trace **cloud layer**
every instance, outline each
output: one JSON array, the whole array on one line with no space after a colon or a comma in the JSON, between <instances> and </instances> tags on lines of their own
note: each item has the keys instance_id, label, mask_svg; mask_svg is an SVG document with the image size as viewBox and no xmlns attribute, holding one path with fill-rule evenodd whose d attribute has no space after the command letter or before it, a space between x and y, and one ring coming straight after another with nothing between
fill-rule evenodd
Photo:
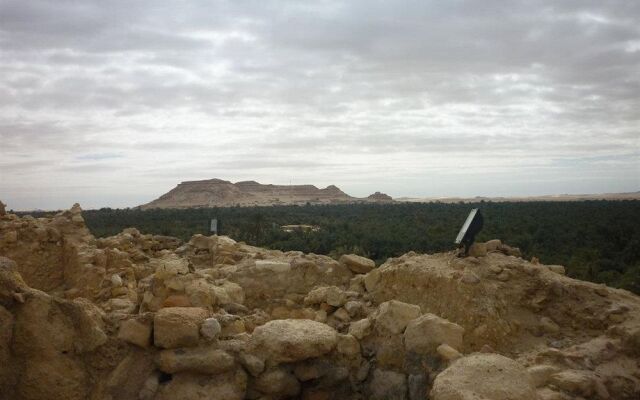
<instances>
[{"instance_id":1,"label":"cloud layer","mask_svg":"<svg viewBox=\"0 0 640 400\"><path fill-rule=\"evenodd\" d=\"M125 1L0 1L0 198L16 209L66 207L78 200L86 207L133 206L155 198L181 181L216 177L233 180L253 179L267 183L335 184L351 194L363 196L380 189L394 196L464 196L636 191L640 185L640 1L370 1L191 1L187 2Z\"/></svg>"}]
</instances>

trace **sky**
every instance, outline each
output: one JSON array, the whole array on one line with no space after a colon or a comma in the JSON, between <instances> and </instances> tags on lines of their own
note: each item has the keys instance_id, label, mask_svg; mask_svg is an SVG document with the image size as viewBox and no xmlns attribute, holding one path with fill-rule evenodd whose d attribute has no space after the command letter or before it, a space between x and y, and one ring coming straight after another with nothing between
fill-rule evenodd
<instances>
[{"instance_id":1,"label":"sky","mask_svg":"<svg viewBox=\"0 0 640 400\"><path fill-rule=\"evenodd\" d=\"M640 1L617 0L551 1L374 1L138 1L0 0L0 199L15 210L68 208L77 201L85 208L132 207L153 200L182 181L217 178L233 181L254 180L262 183L336 185L349 194L362 197L379 190L395 197L518 196L571 193L631 192L640 190Z\"/></svg>"}]
</instances>

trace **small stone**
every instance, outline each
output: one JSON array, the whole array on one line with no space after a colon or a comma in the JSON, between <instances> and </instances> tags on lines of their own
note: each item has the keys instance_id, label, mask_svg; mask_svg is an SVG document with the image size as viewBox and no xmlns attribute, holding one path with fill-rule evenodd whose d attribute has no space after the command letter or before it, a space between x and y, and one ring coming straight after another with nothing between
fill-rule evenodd
<instances>
[{"instance_id":1,"label":"small stone","mask_svg":"<svg viewBox=\"0 0 640 400\"><path fill-rule=\"evenodd\" d=\"M474 257L483 257L487 255L487 247L485 243L478 243L476 242L471 245L468 251L468 255Z\"/></svg>"},{"instance_id":2,"label":"small stone","mask_svg":"<svg viewBox=\"0 0 640 400\"><path fill-rule=\"evenodd\" d=\"M561 275L565 275L566 273L565 267L561 265L547 265L547 268L551 271Z\"/></svg>"},{"instance_id":3,"label":"small stone","mask_svg":"<svg viewBox=\"0 0 640 400\"><path fill-rule=\"evenodd\" d=\"M154 316L154 342L157 347L166 348L170 348L194 346L198 344L199 336L199 329L202 322L207 318L208 314L207 310L193 307L173 307L160 309Z\"/></svg>"},{"instance_id":4,"label":"small stone","mask_svg":"<svg viewBox=\"0 0 640 400\"><path fill-rule=\"evenodd\" d=\"M447 344L442 344L438 346L436 350L439 355L446 361L450 362L462 357L462 353L461 355L456 349L452 347Z\"/></svg>"},{"instance_id":5,"label":"small stone","mask_svg":"<svg viewBox=\"0 0 640 400\"><path fill-rule=\"evenodd\" d=\"M427 354L435 352L438 347L442 344L446 344L455 349L462 348L463 340L464 328L456 324L432 314L426 314L409 322L404 335L404 341L407 351L411 351L420 354Z\"/></svg>"},{"instance_id":6,"label":"small stone","mask_svg":"<svg viewBox=\"0 0 640 400\"><path fill-rule=\"evenodd\" d=\"M301 389L300 384L295 376L283 369L279 368L265 372L255 379L254 384L254 388L263 393L268 394L276 395L284 397L290 397L297 396Z\"/></svg>"},{"instance_id":7,"label":"small stone","mask_svg":"<svg viewBox=\"0 0 640 400\"><path fill-rule=\"evenodd\" d=\"M162 302L162 306L163 308L172 307L190 307L193 305L192 304L188 297L184 295L170 295Z\"/></svg>"},{"instance_id":8,"label":"small stone","mask_svg":"<svg viewBox=\"0 0 640 400\"><path fill-rule=\"evenodd\" d=\"M477 284L480 282L480 278L472 271L468 268L465 268L465 269L460 280L462 282L466 284Z\"/></svg>"},{"instance_id":9,"label":"small stone","mask_svg":"<svg viewBox=\"0 0 640 400\"><path fill-rule=\"evenodd\" d=\"M200 333L205 339L209 340L213 340L218 338L220 334L222 329L220 324L216 318L206 318L200 327Z\"/></svg>"},{"instance_id":10,"label":"small stone","mask_svg":"<svg viewBox=\"0 0 640 400\"><path fill-rule=\"evenodd\" d=\"M540 325L545 333L558 333L560 330L560 328L554 321L547 317L542 317L540 320Z\"/></svg>"},{"instance_id":11,"label":"small stone","mask_svg":"<svg viewBox=\"0 0 640 400\"><path fill-rule=\"evenodd\" d=\"M559 372L559 368L551 365L537 365L530 367L526 370L531 378L531 381L535 387L541 387L546 385L553 374Z\"/></svg>"},{"instance_id":12,"label":"small stone","mask_svg":"<svg viewBox=\"0 0 640 400\"><path fill-rule=\"evenodd\" d=\"M509 280L510 278L510 274L508 270L505 270L496 276L499 281L505 282Z\"/></svg>"},{"instance_id":13,"label":"small stone","mask_svg":"<svg viewBox=\"0 0 640 400\"><path fill-rule=\"evenodd\" d=\"M402 333L409 322L419 316L421 312L419 306L395 300L390 300L379 305L379 312L376 319L376 328L379 330L389 332L393 334L398 334Z\"/></svg>"},{"instance_id":14,"label":"small stone","mask_svg":"<svg viewBox=\"0 0 640 400\"><path fill-rule=\"evenodd\" d=\"M497 239L492 239L494 240L490 240L485 243L486 251L489 252L494 252L499 251L502 245L502 244L501 240Z\"/></svg>"},{"instance_id":15,"label":"small stone","mask_svg":"<svg viewBox=\"0 0 640 400\"><path fill-rule=\"evenodd\" d=\"M351 323L348 330L349 334L354 336L356 339L361 340L370 334L372 329L372 325L369 319L366 318L361 320L357 321Z\"/></svg>"},{"instance_id":16,"label":"small stone","mask_svg":"<svg viewBox=\"0 0 640 400\"><path fill-rule=\"evenodd\" d=\"M234 358L226 352L222 350L210 348L186 348L182 349L163 350L159 353L158 362L158 366L160 370L166 373L190 372L206 374L219 374L232 369L235 365Z\"/></svg>"},{"instance_id":17,"label":"small stone","mask_svg":"<svg viewBox=\"0 0 640 400\"><path fill-rule=\"evenodd\" d=\"M369 292L373 292L375 289L380 279L380 270L378 269L374 269L365 275L364 282L365 287L368 293Z\"/></svg>"},{"instance_id":18,"label":"small stone","mask_svg":"<svg viewBox=\"0 0 640 400\"><path fill-rule=\"evenodd\" d=\"M326 295L326 303L334 307L340 307L346 303L347 299L346 293L342 290L335 286L330 286L332 287L327 288Z\"/></svg>"},{"instance_id":19,"label":"small stone","mask_svg":"<svg viewBox=\"0 0 640 400\"><path fill-rule=\"evenodd\" d=\"M344 255L340 257L339 262L347 266L352 272L360 274L365 274L375 268L375 262L367 258L352 254L348 255Z\"/></svg>"},{"instance_id":20,"label":"small stone","mask_svg":"<svg viewBox=\"0 0 640 400\"><path fill-rule=\"evenodd\" d=\"M578 395L589 396L593 393L593 379L590 373L574 370L566 370L552 375L549 379L550 383L567 392Z\"/></svg>"},{"instance_id":21,"label":"small stone","mask_svg":"<svg viewBox=\"0 0 640 400\"><path fill-rule=\"evenodd\" d=\"M502 272L503 268L500 266L493 264L488 267L489 271L495 274L498 274Z\"/></svg>"},{"instance_id":22,"label":"small stone","mask_svg":"<svg viewBox=\"0 0 640 400\"><path fill-rule=\"evenodd\" d=\"M264 371L265 365L264 361L252 354L242 353L239 357L240 362L245 369L253 376L256 377Z\"/></svg>"},{"instance_id":23,"label":"small stone","mask_svg":"<svg viewBox=\"0 0 640 400\"><path fill-rule=\"evenodd\" d=\"M118 334L118 338L143 348L149 348L151 336L151 324L142 322L135 319L129 319L121 322Z\"/></svg>"},{"instance_id":24,"label":"small stone","mask_svg":"<svg viewBox=\"0 0 640 400\"><path fill-rule=\"evenodd\" d=\"M354 336L350 334L344 335L338 335L337 350L340 353L348 357L353 357L360 354L360 344Z\"/></svg>"},{"instance_id":25,"label":"small stone","mask_svg":"<svg viewBox=\"0 0 640 400\"><path fill-rule=\"evenodd\" d=\"M349 301L345 303L344 308L348 313L350 317L354 317L360 313L363 309L363 305L361 302L357 301Z\"/></svg>"},{"instance_id":26,"label":"small stone","mask_svg":"<svg viewBox=\"0 0 640 400\"><path fill-rule=\"evenodd\" d=\"M123 282L121 277L117 274L113 274L110 279L112 286L117 287L119 287L123 285Z\"/></svg>"},{"instance_id":27,"label":"small stone","mask_svg":"<svg viewBox=\"0 0 640 400\"><path fill-rule=\"evenodd\" d=\"M343 322L347 322L350 320L350 316L348 312L343 308L341 307L342 308L337 309L333 314L334 317L339 320Z\"/></svg>"}]
</instances>

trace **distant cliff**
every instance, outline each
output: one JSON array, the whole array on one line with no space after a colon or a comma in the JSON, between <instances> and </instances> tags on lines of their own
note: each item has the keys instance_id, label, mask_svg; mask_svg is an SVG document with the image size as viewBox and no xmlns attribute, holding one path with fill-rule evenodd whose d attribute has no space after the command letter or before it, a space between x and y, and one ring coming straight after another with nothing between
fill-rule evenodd
<instances>
[{"instance_id":1,"label":"distant cliff","mask_svg":"<svg viewBox=\"0 0 640 400\"><path fill-rule=\"evenodd\" d=\"M211 207L250 206L285 205L296 204L333 204L363 202L374 202L382 200L377 196L371 196L365 199L356 198L348 195L333 185L320 189L313 185L281 185L263 184L253 181L245 181L234 183L219 179L211 179L199 181L187 181L181 183L173 189L152 202L139 206L143 209L162 208L188 208ZM384 201L390 201L391 197L384 195Z\"/></svg>"}]
</instances>

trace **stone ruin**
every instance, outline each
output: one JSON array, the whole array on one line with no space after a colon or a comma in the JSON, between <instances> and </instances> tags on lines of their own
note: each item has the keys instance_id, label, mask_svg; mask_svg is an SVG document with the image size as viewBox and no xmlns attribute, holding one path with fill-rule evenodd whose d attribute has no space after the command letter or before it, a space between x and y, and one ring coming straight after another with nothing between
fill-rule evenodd
<instances>
[{"instance_id":1,"label":"stone ruin","mask_svg":"<svg viewBox=\"0 0 640 400\"><path fill-rule=\"evenodd\" d=\"M562 265L545 265L520 259L518 251L495 240L474 246L472 256L459 259L454 252L427 255L410 252L376 267L372 260L349 254L337 260L321 255L269 250L238 243L227 237L194 235L187 244L171 237L143 234L132 227L113 237L96 240L86 228L79 205L48 219L0 213L0 399L224 400L243 399L381 399L485 400L640 399L640 298L628 292L566 277Z\"/></svg>"}]
</instances>

